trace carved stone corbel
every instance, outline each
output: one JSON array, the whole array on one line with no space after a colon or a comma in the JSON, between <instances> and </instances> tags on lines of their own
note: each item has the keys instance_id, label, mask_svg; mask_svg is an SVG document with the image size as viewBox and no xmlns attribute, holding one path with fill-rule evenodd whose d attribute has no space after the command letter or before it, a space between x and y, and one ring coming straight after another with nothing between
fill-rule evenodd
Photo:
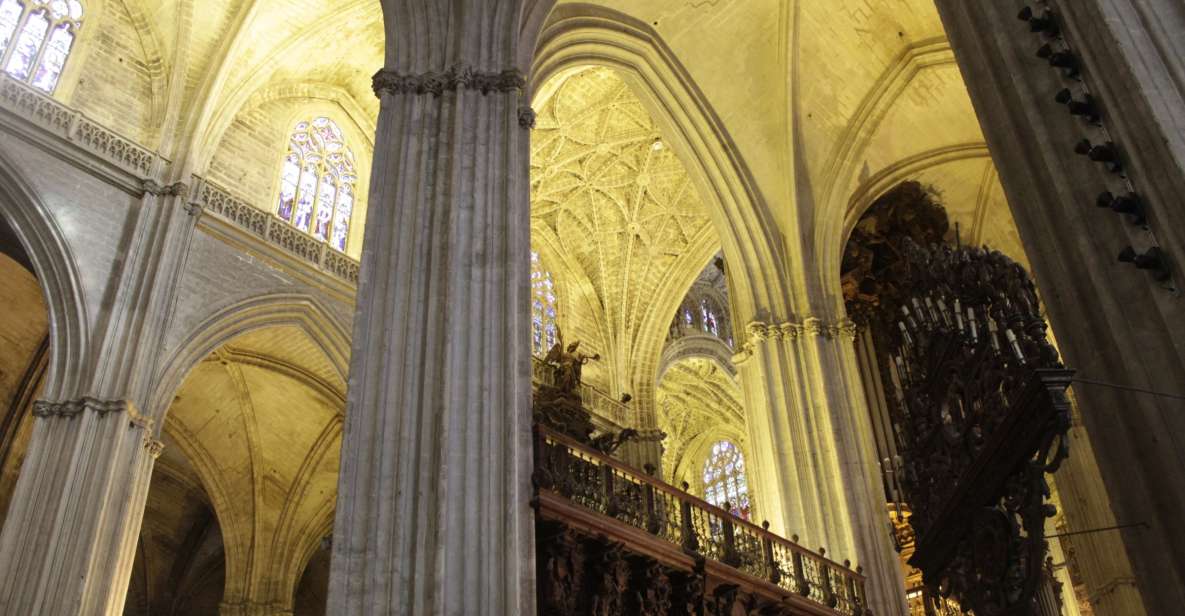
<instances>
[{"instance_id":1,"label":"carved stone corbel","mask_svg":"<svg viewBox=\"0 0 1185 616\"><path fill-rule=\"evenodd\" d=\"M535 128L536 124L536 112L529 106L524 106L519 108L518 113L518 123L520 127L530 130Z\"/></svg>"},{"instance_id":2,"label":"carved stone corbel","mask_svg":"<svg viewBox=\"0 0 1185 616\"><path fill-rule=\"evenodd\" d=\"M141 188L145 194L160 197L178 197L187 195L189 189L188 185L182 182L177 182L167 185L163 185L150 178L141 180Z\"/></svg>"}]
</instances>

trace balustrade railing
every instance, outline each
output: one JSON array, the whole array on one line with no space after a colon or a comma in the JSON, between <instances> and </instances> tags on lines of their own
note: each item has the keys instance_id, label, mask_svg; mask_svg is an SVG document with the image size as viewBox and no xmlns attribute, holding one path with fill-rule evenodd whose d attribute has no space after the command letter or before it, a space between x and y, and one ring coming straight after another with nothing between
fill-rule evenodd
<instances>
[{"instance_id":1,"label":"balustrade railing","mask_svg":"<svg viewBox=\"0 0 1185 616\"><path fill-rule=\"evenodd\" d=\"M789 594L794 594L841 614L860 616L866 614L865 580L860 570L828 560L822 551L814 552L791 540L787 540L657 479L645 474L543 426L535 425L535 484L541 496L551 495L650 534L689 553L730 566L739 572L778 586Z\"/></svg>"},{"instance_id":2,"label":"balustrade railing","mask_svg":"<svg viewBox=\"0 0 1185 616\"><path fill-rule=\"evenodd\" d=\"M228 191L207 180L203 180L194 198L195 203L201 206L205 213L213 214L226 221L249 232L264 241L280 247L298 259L352 285L358 284L359 262L332 248L326 243L298 230L277 217L234 196Z\"/></svg>"},{"instance_id":3,"label":"balustrade railing","mask_svg":"<svg viewBox=\"0 0 1185 616\"><path fill-rule=\"evenodd\" d=\"M158 154L132 140L120 135L26 84L0 72L0 106L31 123L59 136L87 151L126 171L142 178L150 177L170 162Z\"/></svg>"},{"instance_id":4,"label":"balustrade railing","mask_svg":"<svg viewBox=\"0 0 1185 616\"><path fill-rule=\"evenodd\" d=\"M640 425L636 418L628 407L603 391L586 383L580 383L579 391L581 399L585 408L597 417L608 420L618 427L636 427ZM532 357L532 378L536 384L554 385L554 380L551 368L538 357Z\"/></svg>"},{"instance_id":5,"label":"balustrade railing","mask_svg":"<svg viewBox=\"0 0 1185 616\"><path fill-rule=\"evenodd\" d=\"M170 162L159 154L107 128L39 91L0 72L0 107L96 156L145 182L162 178ZM295 257L336 278L353 285L358 283L359 261L331 248L327 244L297 230L268 212L234 196L227 190L199 177L193 176L200 187L190 195L191 203L201 206L202 210L246 231L263 241L281 248Z\"/></svg>"}]
</instances>

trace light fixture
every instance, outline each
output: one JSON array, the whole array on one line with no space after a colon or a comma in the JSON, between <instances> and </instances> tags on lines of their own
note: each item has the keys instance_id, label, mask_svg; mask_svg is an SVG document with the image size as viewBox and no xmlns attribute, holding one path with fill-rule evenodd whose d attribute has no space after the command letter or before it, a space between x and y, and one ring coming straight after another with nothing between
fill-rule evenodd
<instances>
[{"instance_id":1,"label":"light fixture","mask_svg":"<svg viewBox=\"0 0 1185 616\"><path fill-rule=\"evenodd\" d=\"M1096 205L1101 208L1107 208L1117 213L1129 216L1129 220L1135 225L1144 225L1146 222L1145 210L1141 201L1137 195L1131 194L1117 197L1109 192L1103 192L1098 197L1096 201Z\"/></svg>"},{"instance_id":2,"label":"light fixture","mask_svg":"<svg viewBox=\"0 0 1185 616\"><path fill-rule=\"evenodd\" d=\"M1129 245L1119 253L1118 258L1120 262L1130 263L1139 269L1148 271L1155 280L1162 282L1169 280L1170 274L1167 261L1158 247L1151 247L1143 253L1138 253Z\"/></svg>"},{"instance_id":3,"label":"light fixture","mask_svg":"<svg viewBox=\"0 0 1185 616\"><path fill-rule=\"evenodd\" d=\"M1120 173L1122 166L1118 151L1114 144L1110 142L1096 145L1091 143L1089 139L1083 139L1076 144L1075 149L1076 153L1087 157L1093 161L1103 163L1107 166L1108 170L1114 173Z\"/></svg>"},{"instance_id":4,"label":"light fixture","mask_svg":"<svg viewBox=\"0 0 1185 616\"><path fill-rule=\"evenodd\" d=\"M1047 60L1052 67L1062 69L1064 75L1068 78L1076 78L1079 74L1079 65L1078 58L1071 51L1054 51L1051 45L1047 43L1041 46L1036 53L1037 57Z\"/></svg>"},{"instance_id":5,"label":"light fixture","mask_svg":"<svg viewBox=\"0 0 1185 616\"><path fill-rule=\"evenodd\" d=\"M1098 108L1093 99L1089 94L1085 94L1082 100L1075 100L1071 91L1067 88L1060 91L1055 97L1056 102L1067 106L1071 114L1077 116L1085 118L1088 121L1095 124L1099 123L1101 115Z\"/></svg>"},{"instance_id":6,"label":"light fixture","mask_svg":"<svg viewBox=\"0 0 1185 616\"><path fill-rule=\"evenodd\" d=\"M1030 27L1031 32L1044 34L1052 37L1059 35L1060 29L1052 12L1047 9L1040 16L1036 16L1031 7L1025 6L1018 14L1018 19L1028 22Z\"/></svg>"}]
</instances>

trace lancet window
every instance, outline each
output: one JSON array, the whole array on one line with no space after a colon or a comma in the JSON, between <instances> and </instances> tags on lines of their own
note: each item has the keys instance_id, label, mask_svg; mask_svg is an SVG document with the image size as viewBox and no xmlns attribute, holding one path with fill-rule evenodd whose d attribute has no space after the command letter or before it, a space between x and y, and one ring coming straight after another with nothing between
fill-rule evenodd
<instances>
[{"instance_id":1,"label":"lancet window","mask_svg":"<svg viewBox=\"0 0 1185 616\"><path fill-rule=\"evenodd\" d=\"M53 93L57 85L81 24L84 6L77 0L0 0L0 65L6 73L47 93Z\"/></svg>"},{"instance_id":2,"label":"lancet window","mask_svg":"<svg viewBox=\"0 0 1185 616\"><path fill-rule=\"evenodd\" d=\"M557 328L556 323L557 307L557 299L554 280L551 273L543 267L539 254L533 250L531 254L532 324L532 349L534 354L538 356L544 356L557 341Z\"/></svg>"},{"instance_id":3,"label":"lancet window","mask_svg":"<svg viewBox=\"0 0 1185 616\"><path fill-rule=\"evenodd\" d=\"M311 120L298 122L291 133L287 152L282 165L276 214L291 225L321 241L327 241L332 248L342 252L346 249L351 218L355 204L357 179L353 152L346 143L341 128L332 120L326 117L317 117Z\"/></svg>"},{"instance_id":4,"label":"lancet window","mask_svg":"<svg viewBox=\"0 0 1185 616\"><path fill-rule=\"evenodd\" d=\"M727 440L722 440L715 443L704 466L703 477L705 489L704 500L719 507L727 508L735 515L746 520L750 519L751 503L742 453L735 444Z\"/></svg>"}]
</instances>

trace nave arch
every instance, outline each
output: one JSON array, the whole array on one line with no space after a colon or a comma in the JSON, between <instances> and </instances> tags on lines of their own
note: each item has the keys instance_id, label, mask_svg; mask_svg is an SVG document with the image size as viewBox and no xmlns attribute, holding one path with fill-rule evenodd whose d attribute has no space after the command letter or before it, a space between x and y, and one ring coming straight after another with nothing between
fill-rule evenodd
<instances>
[{"instance_id":1,"label":"nave arch","mask_svg":"<svg viewBox=\"0 0 1185 616\"><path fill-rule=\"evenodd\" d=\"M609 67L621 76L641 100L691 177L718 232L726 260L732 264L730 283L735 295L733 310L737 315L787 317L791 311L784 252L774 221L741 156L705 97L670 49L649 25L613 10L591 4L572 3L558 5L545 22L535 54L528 91L536 97L549 95L547 84L588 66Z\"/></svg>"},{"instance_id":2,"label":"nave arch","mask_svg":"<svg viewBox=\"0 0 1185 616\"><path fill-rule=\"evenodd\" d=\"M174 395L189 372L213 352L234 338L258 330L276 327L292 327L308 338L325 357L339 378L344 381L348 372L349 350L349 331L323 307L317 299L308 295L276 293L243 300L210 314L182 336L176 348L161 365L156 380L157 385L150 399L150 409L154 417L163 418Z\"/></svg>"},{"instance_id":3,"label":"nave arch","mask_svg":"<svg viewBox=\"0 0 1185 616\"><path fill-rule=\"evenodd\" d=\"M85 395L80 386L89 369L90 327L82 284L74 256L53 215L14 163L4 148L0 148L0 215L20 243L41 286L48 311L49 329L49 364L40 398L51 400L61 400Z\"/></svg>"},{"instance_id":4,"label":"nave arch","mask_svg":"<svg viewBox=\"0 0 1185 616\"><path fill-rule=\"evenodd\" d=\"M206 351L186 372L182 383L172 396L160 434L166 450L160 481L154 476L153 490L170 477L177 483L178 469L188 469L189 483L201 486L197 492L213 514L216 529L223 556L222 571L224 586L217 590L223 614L253 614L259 611L290 613L304 572L312 556L322 549L332 528L345 402L345 375L325 349L324 332L309 328L299 309L273 301L272 306L253 306L254 322L233 331L215 328L193 339L192 352L175 354L175 360ZM204 556L201 545L181 546L171 555L178 567ZM178 517L154 492L149 491L148 514ZM161 592L181 594L183 587L149 587L147 603L162 600ZM211 591L199 584L190 590L208 595ZM322 588L328 579L305 581ZM152 529L156 520L146 517L145 528ZM141 546L152 534L141 533ZM181 585L186 579L173 579L168 583ZM315 613L320 606L300 606Z\"/></svg>"}]
</instances>

